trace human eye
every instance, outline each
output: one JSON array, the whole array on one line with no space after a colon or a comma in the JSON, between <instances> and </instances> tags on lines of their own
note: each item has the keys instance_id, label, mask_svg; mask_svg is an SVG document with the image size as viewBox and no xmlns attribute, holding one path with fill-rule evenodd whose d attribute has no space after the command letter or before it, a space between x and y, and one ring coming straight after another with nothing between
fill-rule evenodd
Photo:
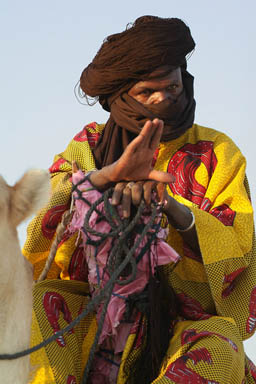
<instances>
[{"instance_id":1,"label":"human eye","mask_svg":"<svg viewBox=\"0 0 256 384\"><path fill-rule=\"evenodd\" d=\"M171 91L175 91L179 86L178 84L171 84L166 88Z\"/></svg>"},{"instance_id":2,"label":"human eye","mask_svg":"<svg viewBox=\"0 0 256 384\"><path fill-rule=\"evenodd\" d=\"M142 90L141 89L140 94L141 94L145 96L150 96L153 92L153 90L148 88L146 88Z\"/></svg>"}]
</instances>

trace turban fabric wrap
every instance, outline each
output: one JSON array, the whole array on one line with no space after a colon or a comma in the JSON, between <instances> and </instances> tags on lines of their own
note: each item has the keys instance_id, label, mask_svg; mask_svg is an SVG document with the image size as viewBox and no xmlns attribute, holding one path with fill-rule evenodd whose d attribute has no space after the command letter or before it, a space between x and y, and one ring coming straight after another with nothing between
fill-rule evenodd
<instances>
[{"instance_id":1,"label":"turban fabric wrap","mask_svg":"<svg viewBox=\"0 0 256 384\"><path fill-rule=\"evenodd\" d=\"M195 45L189 29L184 22L176 18L163 18L152 16L143 16L136 20L132 27L127 29L123 32L109 36L104 42L92 62L83 71L80 80L80 86L85 94L98 99L104 109L111 112L102 135L93 152L97 168L110 164L117 160L134 137L138 135L144 124L149 119L158 118L164 120L164 129L161 141L168 141L179 136L192 126L194 120L195 104L193 88L193 78L186 70L186 56L194 49ZM176 101L166 100L156 105L144 105L138 102L127 94L128 90L139 81L148 80L151 73L162 66L164 72L158 71L157 77L165 76L176 68L181 67L184 90Z\"/></svg>"}]
</instances>

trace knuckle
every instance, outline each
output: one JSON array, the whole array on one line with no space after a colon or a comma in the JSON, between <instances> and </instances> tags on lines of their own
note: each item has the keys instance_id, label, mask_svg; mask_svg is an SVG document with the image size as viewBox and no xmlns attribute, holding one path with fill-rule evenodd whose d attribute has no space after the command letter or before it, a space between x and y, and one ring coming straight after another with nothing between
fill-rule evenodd
<instances>
[{"instance_id":1,"label":"knuckle","mask_svg":"<svg viewBox=\"0 0 256 384\"><path fill-rule=\"evenodd\" d=\"M114 191L119 193L122 192L123 188L124 190L124 183L117 183L115 187L114 186Z\"/></svg>"},{"instance_id":2,"label":"knuckle","mask_svg":"<svg viewBox=\"0 0 256 384\"><path fill-rule=\"evenodd\" d=\"M131 189L130 188L126 186L123 190L123 195L126 196L130 196L131 194Z\"/></svg>"},{"instance_id":3,"label":"knuckle","mask_svg":"<svg viewBox=\"0 0 256 384\"><path fill-rule=\"evenodd\" d=\"M134 189L135 192L140 192L142 189L142 183L139 183L139 182L135 184L133 189Z\"/></svg>"}]
</instances>

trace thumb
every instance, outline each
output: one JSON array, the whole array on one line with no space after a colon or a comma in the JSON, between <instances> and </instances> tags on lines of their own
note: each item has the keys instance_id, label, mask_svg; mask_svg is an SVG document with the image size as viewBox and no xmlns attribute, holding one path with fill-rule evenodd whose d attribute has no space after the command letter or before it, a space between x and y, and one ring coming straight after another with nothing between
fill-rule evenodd
<instances>
[{"instance_id":1,"label":"thumb","mask_svg":"<svg viewBox=\"0 0 256 384\"><path fill-rule=\"evenodd\" d=\"M158 197L159 201L159 202L161 205L164 201L166 197L167 192L166 189L166 184L164 183L158 183L156 187Z\"/></svg>"},{"instance_id":2,"label":"thumb","mask_svg":"<svg viewBox=\"0 0 256 384\"><path fill-rule=\"evenodd\" d=\"M154 169L149 172L148 179L154 180L159 182L162 183L171 183L175 181L175 176L172 174L166 172L154 170Z\"/></svg>"}]
</instances>

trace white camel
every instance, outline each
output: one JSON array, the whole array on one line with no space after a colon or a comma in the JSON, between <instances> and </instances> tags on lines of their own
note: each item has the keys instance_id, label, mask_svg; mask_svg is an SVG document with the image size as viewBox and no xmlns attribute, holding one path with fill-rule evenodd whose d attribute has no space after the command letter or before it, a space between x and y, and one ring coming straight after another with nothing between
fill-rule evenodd
<instances>
[{"instance_id":1,"label":"white camel","mask_svg":"<svg viewBox=\"0 0 256 384\"><path fill-rule=\"evenodd\" d=\"M30 331L32 311L32 286L33 282L32 267L28 261L21 254L16 227L25 219L43 206L48 201L50 190L49 175L47 171L37 170L30 170L12 187L7 185L3 178L0 175L0 354L7 353L14 353L20 351L29 347L30 339ZM0 361L0 383L7 384L23 384L27 383L29 371L29 356L14 360Z\"/></svg>"}]
</instances>

